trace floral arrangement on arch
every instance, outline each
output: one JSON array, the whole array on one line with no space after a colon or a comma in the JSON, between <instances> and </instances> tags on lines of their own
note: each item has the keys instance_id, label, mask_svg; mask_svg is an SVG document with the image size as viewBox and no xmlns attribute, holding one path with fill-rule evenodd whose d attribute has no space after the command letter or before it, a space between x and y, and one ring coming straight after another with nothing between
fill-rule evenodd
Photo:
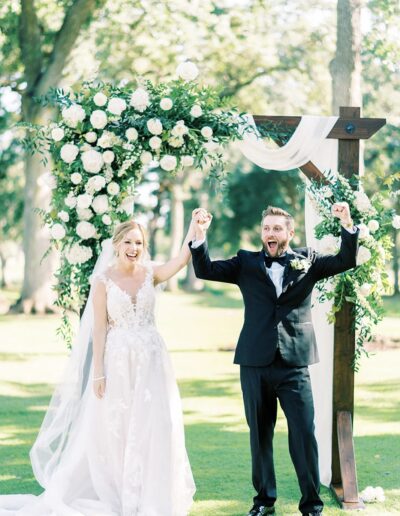
<instances>
[{"instance_id":1,"label":"floral arrangement on arch","mask_svg":"<svg viewBox=\"0 0 400 516\"><path fill-rule=\"evenodd\" d=\"M89 289L89 275L100 252L100 242L110 237L114 225L130 218L133 212L134 190L144 168L150 166L159 167L168 173L175 174L188 167L206 168L218 178L222 175L224 167L222 145L240 137L245 129L245 117L233 109L224 109L217 92L194 82L199 72L193 63L187 62L178 66L177 79L157 84L140 79L136 88L102 83L85 83L75 92L52 90L42 101L59 109L59 120L40 130L33 143L36 151L45 144L49 148L53 164L52 172L42 179L53 189L52 201L49 210L41 212L50 229L52 244L61 250L61 264L57 274L57 303L63 310L62 325L58 331L69 344L72 337L67 310L79 311L87 297Z\"/></svg>"},{"instance_id":2,"label":"floral arrangement on arch","mask_svg":"<svg viewBox=\"0 0 400 516\"><path fill-rule=\"evenodd\" d=\"M315 235L321 242L321 252L333 254L339 251L341 228L339 220L331 215L332 203L344 201L348 202L353 220L359 229L359 247L356 268L318 283L319 299L322 302L328 299L334 301L331 312L327 315L330 323L335 322L335 314L343 307L344 300L354 304L356 333L356 345L353 366L357 371L362 354L368 354L364 347L364 343L371 340L374 326L382 319L382 295L389 292L390 286L385 264L391 257L391 249L393 245L392 234L393 228L400 229L400 218L390 206L390 188L373 195L371 199L364 192L361 180L357 175L349 179L340 174L329 171L325 174L329 184L324 184L318 181L311 181L306 187L306 191L314 207L323 220L315 227Z\"/></svg>"}]
</instances>

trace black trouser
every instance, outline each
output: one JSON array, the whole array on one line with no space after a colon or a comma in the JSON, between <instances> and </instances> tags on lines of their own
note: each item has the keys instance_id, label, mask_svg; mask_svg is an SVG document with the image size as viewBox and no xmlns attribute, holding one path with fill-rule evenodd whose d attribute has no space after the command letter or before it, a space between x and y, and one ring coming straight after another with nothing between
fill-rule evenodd
<instances>
[{"instance_id":1,"label":"black trouser","mask_svg":"<svg viewBox=\"0 0 400 516\"><path fill-rule=\"evenodd\" d=\"M320 483L319 478L317 443L314 434L314 408L308 367L294 367L285 365L279 355L271 365L262 367L241 366L240 371L241 381L246 417L250 430L250 438L252 461L252 476L253 484L257 494L254 498L254 504L272 506L276 499L276 484L273 457L273 437L277 414L277 402L278 398L287 420L289 435L289 450L296 472L302 496L298 507L302 513L311 512L322 508L323 504L319 496Z\"/></svg>"}]
</instances>

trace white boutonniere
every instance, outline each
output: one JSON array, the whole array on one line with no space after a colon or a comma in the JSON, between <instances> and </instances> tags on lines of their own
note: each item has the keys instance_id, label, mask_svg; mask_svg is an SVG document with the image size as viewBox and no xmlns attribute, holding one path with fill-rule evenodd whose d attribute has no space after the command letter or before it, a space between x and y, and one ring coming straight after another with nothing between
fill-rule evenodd
<instances>
[{"instance_id":1,"label":"white boutonniere","mask_svg":"<svg viewBox=\"0 0 400 516\"><path fill-rule=\"evenodd\" d=\"M311 262L310 260L306 258L302 259L297 258L290 261L290 267L294 270L302 271L307 272L311 266Z\"/></svg>"}]
</instances>

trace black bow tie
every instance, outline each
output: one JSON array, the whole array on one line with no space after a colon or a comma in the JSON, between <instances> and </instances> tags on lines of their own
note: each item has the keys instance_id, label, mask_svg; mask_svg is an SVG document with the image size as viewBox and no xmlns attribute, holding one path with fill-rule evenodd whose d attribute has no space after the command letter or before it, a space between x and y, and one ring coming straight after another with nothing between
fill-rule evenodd
<instances>
[{"instance_id":1,"label":"black bow tie","mask_svg":"<svg viewBox=\"0 0 400 516\"><path fill-rule=\"evenodd\" d=\"M273 262L274 263L275 262L280 264L281 266L285 266L288 260L288 258L287 254L283 255L284 256L271 257L265 254L265 263L267 268L270 268Z\"/></svg>"}]
</instances>

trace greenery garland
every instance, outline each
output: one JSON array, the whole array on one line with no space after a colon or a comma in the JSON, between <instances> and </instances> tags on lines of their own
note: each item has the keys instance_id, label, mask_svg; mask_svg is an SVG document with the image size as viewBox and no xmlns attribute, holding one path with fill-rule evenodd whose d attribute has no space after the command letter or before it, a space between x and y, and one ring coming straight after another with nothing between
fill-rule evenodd
<instances>
[{"instance_id":1,"label":"greenery garland","mask_svg":"<svg viewBox=\"0 0 400 516\"><path fill-rule=\"evenodd\" d=\"M359 248L356 268L318 283L319 301L333 300L332 309L328 315L329 322L333 323L337 312L341 309L346 300L354 304L356 343L353 367L357 372L362 354L368 355L363 343L371 340L374 326L382 319L382 296L390 291L390 285L385 263L391 258L391 250L393 246L392 234L393 228L400 229L400 218L390 206L390 183L384 184L381 192L374 194L370 199L364 192L361 179L355 175L349 179L340 174L330 171L325 174L329 184L324 184L319 181L312 181L307 184L306 191L314 207L323 220L315 228L315 237L321 241L321 252L338 253L341 230L340 221L331 214L332 203L345 201L349 204L353 221L359 228Z\"/></svg>"}]
</instances>

